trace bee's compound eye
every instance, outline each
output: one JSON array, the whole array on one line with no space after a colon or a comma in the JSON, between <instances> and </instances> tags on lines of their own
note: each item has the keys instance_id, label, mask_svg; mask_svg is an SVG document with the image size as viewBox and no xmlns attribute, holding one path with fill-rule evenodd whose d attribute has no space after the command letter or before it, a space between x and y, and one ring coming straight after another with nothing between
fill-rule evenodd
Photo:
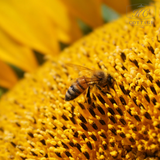
<instances>
[{"instance_id":1,"label":"bee's compound eye","mask_svg":"<svg viewBox=\"0 0 160 160\"><path fill-rule=\"evenodd\" d=\"M111 85L112 85L114 80L112 76L109 74L108 73L108 77L107 80L110 86Z\"/></svg>"}]
</instances>

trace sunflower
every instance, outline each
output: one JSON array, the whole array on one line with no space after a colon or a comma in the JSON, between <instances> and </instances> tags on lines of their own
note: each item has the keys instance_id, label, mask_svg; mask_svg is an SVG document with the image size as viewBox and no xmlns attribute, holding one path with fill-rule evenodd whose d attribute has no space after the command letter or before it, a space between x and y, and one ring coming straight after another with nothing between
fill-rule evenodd
<instances>
[{"instance_id":1,"label":"sunflower","mask_svg":"<svg viewBox=\"0 0 160 160\"><path fill-rule=\"evenodd\" d=\"M61 53L55 57L49 56L47 62L40 67L33 73L29 73L25 74L25 78L18 82L14 88L2 96L0 103L0 159L6 159L25 160L29 159L54 160L62 160L88 159L92 160L133 159L160 159L160 133L160 119L159 115L160 109L159 99L160 89L160 74L159 63L160 59L159 52L160 35L159 26L160 4L157 2L152 5L147 7L141 8L140 12L132 12L115 21L109 23L95 30L90 34L79 40L71 46L64 49ZM72 101L65 101L65 94L74 79L78 78L81 74L68 65L68 63L84 66L93 70L100 70L114 78L113 85L106 88L95 85L91 85L80 95ZM147 10L147 20L144 18ZM133 20L134 13L137 13ZM85 76L90 76L86 72Z\"/></svg>"},{"instance_id":2,"label":"sunflower","mask_svg":"<svg viewBox=\"0 0 160 160\"><path fill-rule=\"evenodd\" d=\"M23 76L24 72L32 72L39 66L39 62L43 61L41 56L39 54L47 55L53 57L57 56L63 47L70 44L82 36L82 31L80 28L82 27L85 33L87 28L95 28L103 24L101 9L103 6L103 12L105 12L106 8L103 4L108 4L108 6L114 8L121 14L126 12L126 6L129 6L129 2L130 1L126 0L122 3L116 2L116 3L104 1L96 0L91 0L87 1L83 0L79 1L65 0L67 1L59 0L51 0L43 1L33 0L35 1L30 0L20 1L13 0L9 1L0 1L0 33L1 37L0 44L0 65L2 69L0 71L0 86L6 88L10 88L15 85L18 79ZM3 73L4 69L8 74ZM128 10L130 12L130 6Z\"/></svg>"}]
</instances>

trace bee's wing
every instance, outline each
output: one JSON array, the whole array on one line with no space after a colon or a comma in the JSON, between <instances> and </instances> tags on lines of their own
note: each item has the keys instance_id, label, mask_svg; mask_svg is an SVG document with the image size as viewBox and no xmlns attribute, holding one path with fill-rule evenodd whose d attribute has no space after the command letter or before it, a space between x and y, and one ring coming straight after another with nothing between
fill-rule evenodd
<instances>
[{"instance_id":1,"label":"bee's wing","mask_svg":"<svg viewBox=\"0 0 160 160\"><path fill-rule=\"evenodd\" d=\"M86 71L91 74L91 75L95 73L95 70L88 68L84 66L73 64L68 63L68 67L69 66L76 69L77 70L82 71ZM86 77L85 75L85 79L86 79L88 83L97 81L101 81L100 80L97 76L97 79L96 77L92 78L93 77Z\"/></svg>"},{"instance_id":2,"label":"bee's wing","mask_svg":"<svg viewBox=\"0 0 160 160\"><path fill-rule=\"evenodd\" d=\"M93 70L84 66L78 65L76 64L66 63L66 66L72 67L77 70L87 70L93 72Z\"/></svg>"},{"instance_id":3,"label":"bee's wing","mask_svg":"<svg viewBox=\"0 0 160 160\"><path fill-rule=\"evenodd\" d=\"M79 78L84 76L88 84L89 83L95 83L93 82L99 81L99 79L95 77L93 78L92 79L91 75L94 75L92 74L96 71L95 70L88 68L84 66L79 65L70 63L65 63L65 65L64 63L65 67L69 67L73 68L73 69L78 71L81 72L82 70L82 75L81 73ZM72 82L75 82L78 78L74 79L73 78ZM85 76L89 74L90 76L88 77L89 76Z\"/></svg>"},{"instance_id":4,"label":"bee's wing","mask_svg":"<svg viewBox=\"0 0 160 160\"><path fill-rule=\"evenodd\" d=\"M95 73L93 72L95 71L91 69L84 66L78 65L77 64L65 63L65 66L68 67L72 67L74 70L79 71L84 71L82 72L86 71L91 74Z\"/></svg>"},{"instance_id":5,"label":"bee's wing","mask_svg":"<svg viewBox=\"0 0 160 160\"><path fill-rule=\"evenodd\" d=\"M85 80L88 82L86 83L91 83L94 84L92 83L100 81L99 78L93 78L85 77Z\"/></svg>"}]
</instances>

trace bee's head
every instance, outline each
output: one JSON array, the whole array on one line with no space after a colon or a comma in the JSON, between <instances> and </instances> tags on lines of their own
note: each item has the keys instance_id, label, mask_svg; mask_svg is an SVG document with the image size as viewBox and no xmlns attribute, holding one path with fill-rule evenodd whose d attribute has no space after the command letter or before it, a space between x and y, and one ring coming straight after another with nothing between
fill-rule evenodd
<instances>
[{"instance_id":1,"label":"bee's head","mask_svg":"<svg viewBox=\"0 0 160 160\"><path fill-rule=\"evenodd\" d=\"M103 80L105 77L105 73L102 71L96 71L93 76L93 78L95 78L99 81Z\"/></svg>"},{"instance_id":2,"label":"bee's head","mask_svg":"<svg viewBox=\"0 0 160 160\"><path fill-rule=\"evenodd\" d=\"M114 79L111 75L111 74L108 73L103 71L96 71L93 77L97 78L97 84L101 87L107 87L109 90L109 88L113 88L115 80Z\"/></svg>"}]
</instances>

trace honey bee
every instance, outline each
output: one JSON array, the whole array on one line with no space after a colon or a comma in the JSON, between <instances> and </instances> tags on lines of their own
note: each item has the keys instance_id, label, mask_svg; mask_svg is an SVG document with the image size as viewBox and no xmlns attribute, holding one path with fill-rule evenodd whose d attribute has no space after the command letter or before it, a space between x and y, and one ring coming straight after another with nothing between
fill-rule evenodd
<instances>
[{"instance_id":1,"label":"honey bee","mask_svg":"<svg viewBox=\"0 0 160 160\"><path fill-rule=\"evenodd\" d=\"M111 75L110 73L107 73L101 70L93 70L86 67L81 66L77 65L71 65L71 64L69 65L78 68L80 70L86 70L90 72L91 74L91 76L90 77L84 76L77 78L78 79L74 82L72 84L68 89L65 95L65 101L69 101L74 99L76 98L86 90L90 85L95 85L99 87L97 88L103 88L107 87L108 91L111 87L113 87L115 79L114 81L114 79Z\"/></svg>"}]
</instances>

